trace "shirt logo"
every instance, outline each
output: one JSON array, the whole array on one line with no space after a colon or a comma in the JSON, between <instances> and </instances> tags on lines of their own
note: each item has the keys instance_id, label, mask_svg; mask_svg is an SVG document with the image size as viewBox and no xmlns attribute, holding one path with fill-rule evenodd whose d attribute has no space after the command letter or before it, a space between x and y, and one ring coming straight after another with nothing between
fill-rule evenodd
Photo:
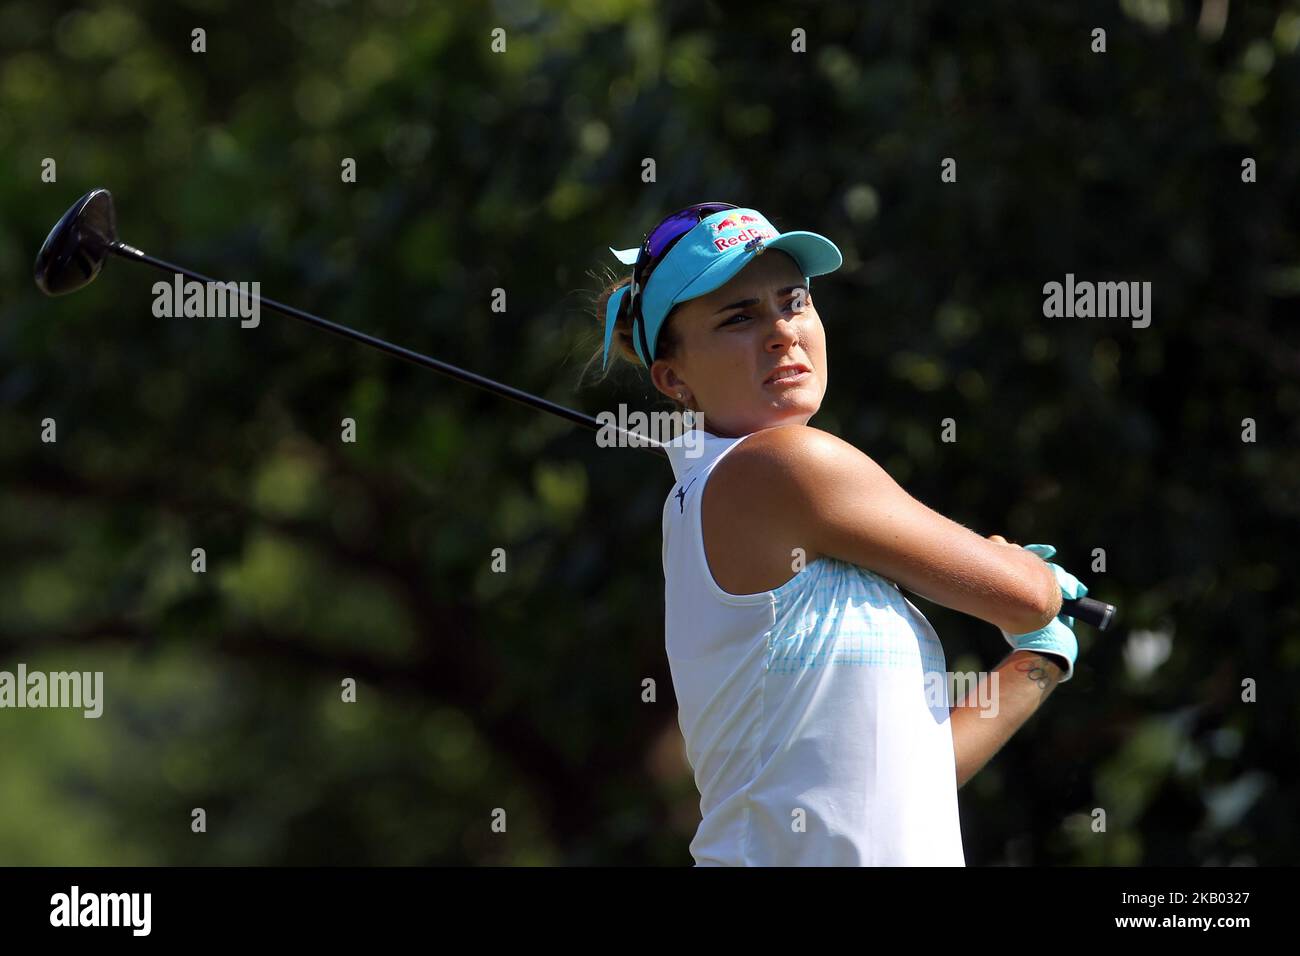
<instances>
[{"instance_id":1,"label":"shirt logo","mask_svg":"<svg viewBox=\"0 0 1300 956\"><path fill-rule=\"evenodd\" d=\"M696 478L688 485L678 490L675 495L679 501L679 514L684 514L684 500L686 493L698 478Z\"/></svg>"}]
</instances>

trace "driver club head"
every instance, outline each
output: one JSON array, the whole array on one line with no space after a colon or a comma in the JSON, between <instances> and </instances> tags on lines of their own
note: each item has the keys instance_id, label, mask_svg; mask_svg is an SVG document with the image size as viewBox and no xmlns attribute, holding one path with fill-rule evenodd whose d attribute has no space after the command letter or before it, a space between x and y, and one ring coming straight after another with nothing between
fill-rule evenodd
<instances>
[{"instance_id":1,"label":"driver club head","mask_svg":"<svg viewBox=\"0 0 1300 956\"><path fill-rule=\"evenodd\" d=\"M98 274L109 251L109 247L117 238L114 208L111 194L106 188L95 188L75 202L55 225L42 245L35 262L35 282L45 295L56 296L73 292L90 283Z\"/></svg>"}]
</instances>

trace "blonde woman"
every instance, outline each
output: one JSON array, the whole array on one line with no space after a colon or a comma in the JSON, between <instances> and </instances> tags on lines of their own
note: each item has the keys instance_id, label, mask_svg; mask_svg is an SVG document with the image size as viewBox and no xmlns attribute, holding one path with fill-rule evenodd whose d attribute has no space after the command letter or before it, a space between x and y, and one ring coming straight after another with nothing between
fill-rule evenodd
<instances>
[{"instance_id":1,"label":"blonde woman","mask_svg":"<svg viewBox=\"0 0 1300 956\"><path fill-rule=\"evenodd\" d=\"M832 241L811 232L780 233L760 212L723 203L702 203L672 214L651 231L640 248L614 252L633 273L604 291L597 306L605 327L605 362L613 355L644 367L658 392L703 417L704 441L669 447L676 482L663 509L666 645L686 750L701 797L701 823L689 848L697 865L964 865L956 791L1012 736L1059 682L1070 679L1077 650L1070 618L1058 617L1063 597L1081 597L1087 589L1060 567L1046 563L1051 546L1018 547L997 536L985 539L914 500L863 452L810 424L826 393L829 371L828 338L810 292L811 277L837 270L843 259ZM956 706L948 699L944 650L933 628L899 588L998 626L1014 650L998 668L994 707Z\"/></svg>"}]
</instances>

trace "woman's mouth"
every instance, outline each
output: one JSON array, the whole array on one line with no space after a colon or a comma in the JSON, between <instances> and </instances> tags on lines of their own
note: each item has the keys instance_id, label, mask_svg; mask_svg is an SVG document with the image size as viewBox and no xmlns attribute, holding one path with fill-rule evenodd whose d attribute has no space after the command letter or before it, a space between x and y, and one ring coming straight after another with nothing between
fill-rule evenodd
<instances>
[{"instance_id":1,"label":"woman's mouth","mask_svg":"<svg viewBox=\"0 0 1300 956\"><path fill-rule=\"evenodd\" d=\"M764 382L764 387L787 387L799 384L808 378L811 373L807 366L800 364L793 364L777 368Z\"/></svg>"}]
</instances>

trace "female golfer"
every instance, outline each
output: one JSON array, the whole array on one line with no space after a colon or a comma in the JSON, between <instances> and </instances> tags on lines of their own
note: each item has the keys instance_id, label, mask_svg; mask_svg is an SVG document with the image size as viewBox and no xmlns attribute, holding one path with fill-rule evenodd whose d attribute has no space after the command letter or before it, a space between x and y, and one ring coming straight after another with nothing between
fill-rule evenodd
<instances>
[{"instance_id":1,"label":"female golfer","mask_svg":"<svg viewBox=\"0 0 1300 956\"><path fill-rule=\"evenodd\" d=\"M662 560L666 583L666 645L688 757L701 798L702 821L689 848L697 865L964 865L956 792L1020 727L1058 682L1070 679L1077 650L1071 619L1058 616L1063 596L1080 597L1087 589L1061 568L1044 562L1054 549L983 538L912 499L867 454L809 424L827 391L829 358L825 331L810 294L811 277L837 270L843 257L831 241L810 232L781 233L757 210L706 202L673 214L651 231L640 248L615 253L634 273L603 292L597 306L605 324L605 351L646 367L657 390L702 418L702 432L669 447L676 483L664 503ZM950 707L944 650L930 624L899 587L998 626L1014 649L981 694Z\"/></svg>"}]
</instances>

